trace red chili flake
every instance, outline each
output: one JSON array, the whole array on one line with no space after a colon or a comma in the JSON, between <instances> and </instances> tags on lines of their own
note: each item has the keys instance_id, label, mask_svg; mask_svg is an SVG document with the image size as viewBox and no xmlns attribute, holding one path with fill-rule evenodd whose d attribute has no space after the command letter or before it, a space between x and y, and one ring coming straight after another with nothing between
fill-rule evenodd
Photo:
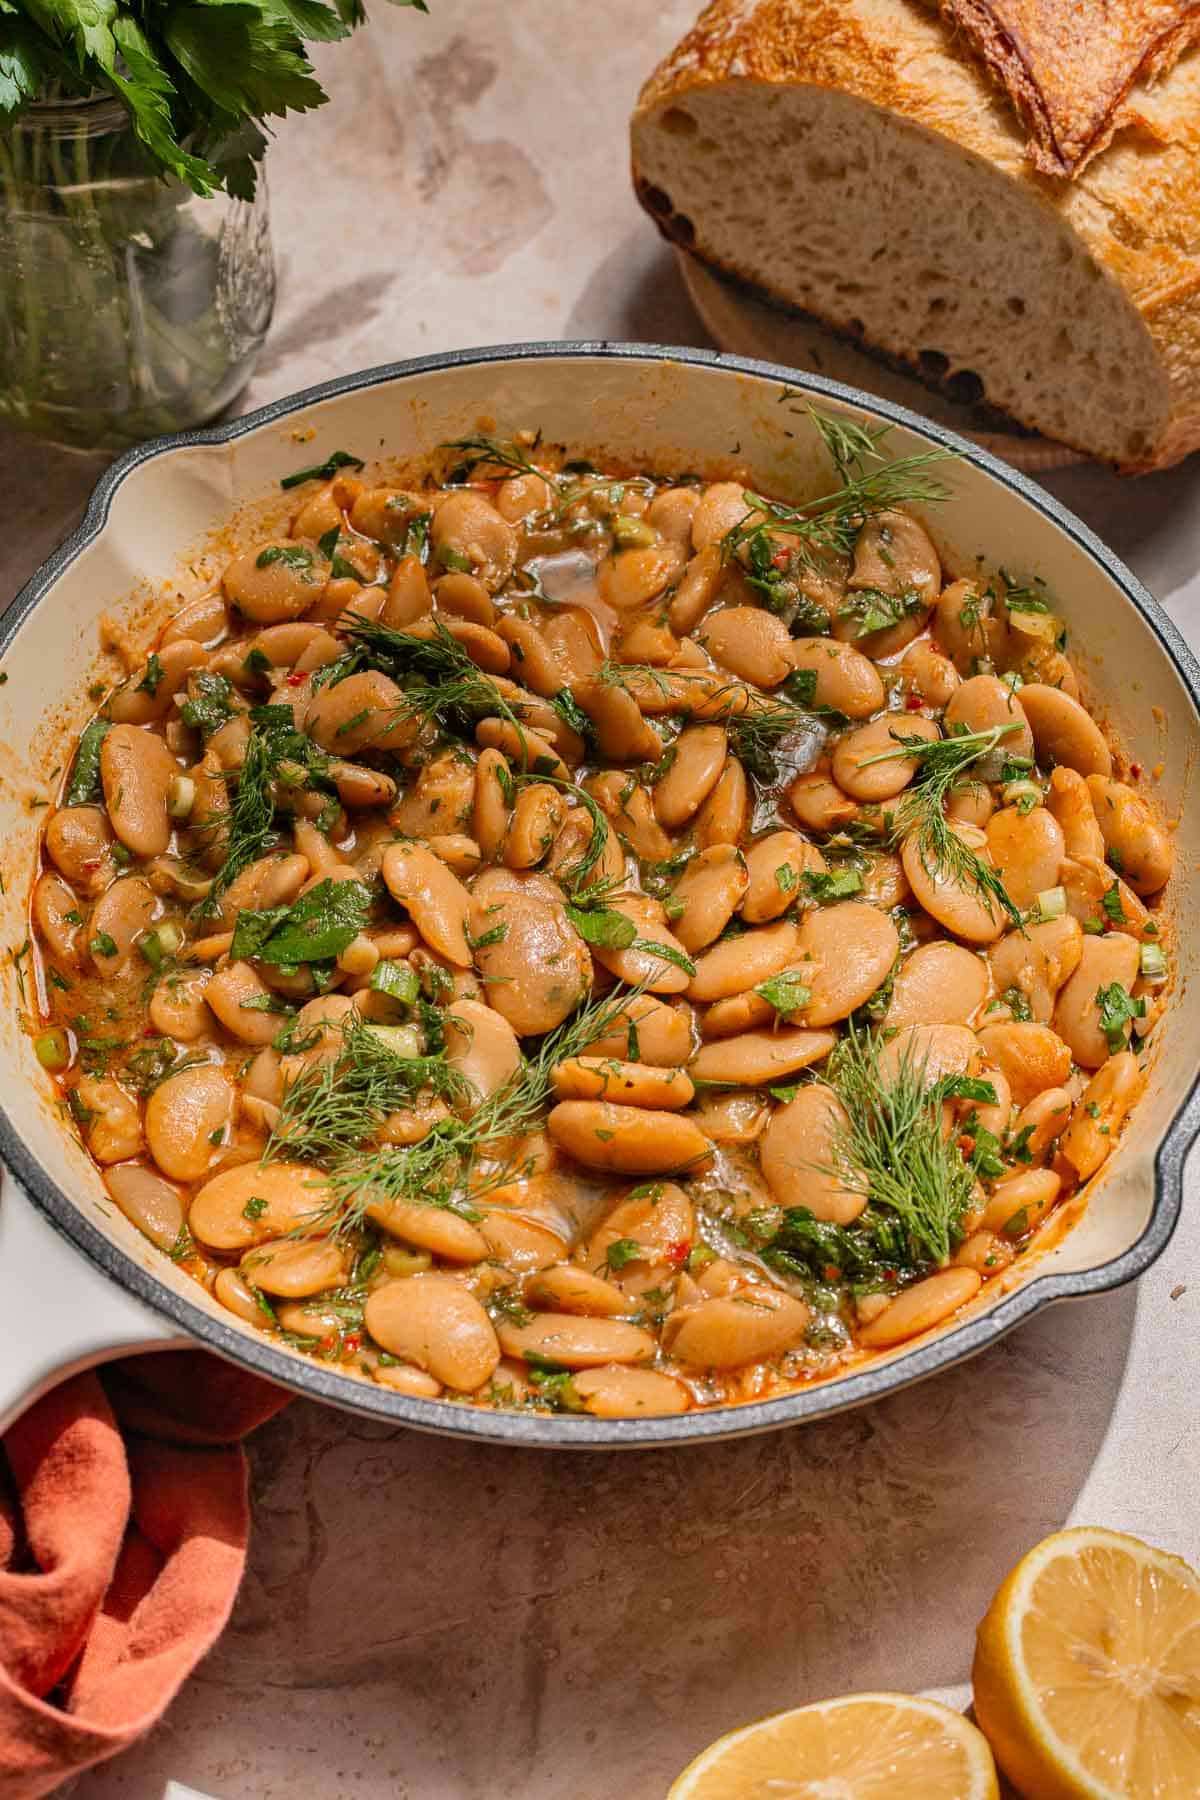
<instances>
[{"instance_id":1,"label":"red chili flake","mask_svg":"<svg viewBox=\"0 0 1200 1800\"><path fill-rule=\"evenodd\" d=\"M905 704L908 711L915 712L923 710L924 703L921 697L916 694L912 694L907 697Z\"/></svg>"},{"instance_id":2,"label":"red chili flake","mask_svg":"<svg viewBox=\"0 0 1200 1800\"><path fill-rule=\"evenodd\" d=\"M1141 763L1133 762L1130 765L1129 773L1135 779L1139 779L1143 772Z\"/></svg>"},{"instance_id":3,"label":"red chili flake","mask_svg":"<svg viewBox=\"0 0 1200 1800\"><path fill-rule=\"evenodd\" d=\"M975 1150L975 1140L970 1134L962 1134L957 1140L957 1146L964 1156L969 1156Z\"/></svg>"},{"instance_id":4,"label":"red chili flake","mask_svg":"<svg viewBox=\"0 0 1200 1800\"><path fill-rule=\"evenodd\" d=\"M831 1264L825 1266L824 1273L824 1277L827 1282L831 1284L836 1283L840 1277L842 1271L836 1266Z\"/></svg>"},{"instance_id":5,"label":"red chili flake","mask_svg":"<svg viewBox=\"0 0 1200 1800\"><path fill-rule=\"evenodd\" d=\"M297 670L292 670L286 678L287 685L295 687L302 684L306 678L304 672Z\"/></svg>"},{"instance_id":6,"label":"red chili flake","mask_svg":"<svg viewBox=\"0 0 1200 1800\"><path fill-rule=\"evenodd\" d=\"M84 873L91 874L97 872L102 867L102 863L100 859L90 859L82 863L81 867Z\"/></svg>"},{"instance_id":7,"label":"red chili flake","mask_svg":"<svg viewBox=\"0 0 1200 1800\"><path fill-rule=\"evenodd\" d=\"M884 1281L893 1282L897 1279L897 1273L895 1269L889 1268L883 1271Z\"/></svg>"},{"instance_id":8,"label":"red chili flake","mask_svg":"<svg viewBox=\"0 0 1200 1800\"><path fill-rule=\"evenodd\" d=\"M343 1337L343 1357L352 1356L360 1350L362 1341L360 1333L352 1332Z\"/></svg>"},{"instance_id":9,"label":"red chili flake","mask_svg":"<svg viewBox=\"0 0 1200 1800\"><path fill-rule=\"evenodd\" d=\"M336 1333L331 1332L320 1341L319 1348L322 1354L327 1354L335 1348L337 1341Z\"/></svg>"},{"instance_id":10,"label":"red chili flake","mask_svg":"<svg viewBox=\"0 0 1200 1800\"><path fill-rule=\"evenodd\" d=\"M772 556L772 564L777 570L784 571L788 568L790 560L790 553L788 549L782 547Z\"/></svg>"},{"instance_id":11,"label":"red chili flake","mask_svg":"<svg viewBox=\"0 0 1200 1800\"><path fill-rule=\"evenodd\" d=\"M667 1261L677 1267L682 1267L690 1254L691 1244L689 1240L680 1240L668 1246L665 1252L665 1257Z\"/></svg>"},{"instance_id":12,"label":"red chili flake","mask_svg":"<svg viewBox=\"0 0 1200 1800\"><path fill-rule=\"evenodd\" d=\"M143 1030L142 1034L145 1038L152 1039L157 1038L159 1034L153 1025L148 1025Z\"/></svg>"}]
</instances>

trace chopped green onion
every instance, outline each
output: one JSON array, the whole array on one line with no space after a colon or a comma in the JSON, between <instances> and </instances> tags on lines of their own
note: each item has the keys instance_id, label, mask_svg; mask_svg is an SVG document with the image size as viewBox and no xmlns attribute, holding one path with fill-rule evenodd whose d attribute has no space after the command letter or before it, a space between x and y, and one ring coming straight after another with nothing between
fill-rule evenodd
<instances>
[{"instance_id":1,"label":"chopped green onion","mask_svg":"<svg viewBox=\"0 0 1200 1800\"><path fill-rule=\"evenodd\" d=\"M617 514L612 521L611 528L615 546L621 549L650 547L658 541L658 535L652 527L636 516Z\"/></svg>"},{"instance_id":2,"label":"chopped green onion","mask_svg":"<svg viewBox=\"0 0 1200 1800\"><path fill-rule=\"evenodd\" d=\"M1067 910L1067 899L1065 887L1060 886L1040 892L1037 896L1036 907L1038 918L1045 923L1063 917Z\"/></svg>"},{"instance_id":3,"label":"chopped green onion","mask_svg":"<svg viewBox=\"0 0 1200 1800\"><path fill-rule=\"evenodd\" d=\"M1143 979L1154 986L1163 985L1168 979L1169 970L1166 956L1160 945L1153 943L1142 943L1140 951L1140 972Z\"/></svg>"},{"instance_id":4,"label":"chopped green onion","mask_svg":"<svg viewBox=\"0 0 1200 1800\"><path fill-rule=\"evenodd\" d=\"M139 949L145 960L156 970L160 969L163 963L178 952L185 940L184 931L176 921L168 920L140 940Z\"/></svg>"},{"instance_id":5,"label":"chopped green onion","mask_svg":"<svg viewBox=\"0 0 1200 1800\"><path fill-rule=\"evenodd\" d=\"M65 1032L56 1028L40 1033L34 1040L34 1050L40 1064L51 1073L58 1073L63 1071L69 1066L71 1058L69 1042Z\"/></svg>"},{"instance_id":6,"label":"chopped green onion","mask_svg":"<svg viewBox=\"0 0 1200 1800\"><path fill-rule=\"evenodd\" d=\"M1026 814L1041 803L1043 797L1041 788L1038 783L1026 778L1010 780L1002 790L1002 798L1005 806L1015 806L1020 814Z\"/></svg>"},{"instance_id":7,"label":"chopped green onion","mask_svg":"<svg viewBox=\"0 0 1200 1800\"><path fill-rule=\"evenodd\" d=\"M167 790L167 808L169 816L173 819L180 820L187 818L191 813L195 798L195 783L192 777L180 773L172 777Z\"/></svg>"},{"instance_id":8,"label":"chopped green onion","mask_svg":"<svg viewBox=\"0 0 1200 1800\"><path fill-rule=\"evenodd\" d=\"M371 1023L364 1027L388 1050L398 1057L406 1059L419 1058L422 1053L420 1034L415 1026L407 1025L384 1026Z\"/></svg>"},{"instance_id":9,"label":"chopped green onion","mask_svg":"<svg viewBox=\"0 0 1200 1800\"><path fill-rule=\"evenodd\" d=\"M416 1002L419 992L419 981L416 971L408 964L385 959L380 961L371 972L368 985L370 990L383 993L399 1002L410 1005Z\"/></svg>"}]
</instances>

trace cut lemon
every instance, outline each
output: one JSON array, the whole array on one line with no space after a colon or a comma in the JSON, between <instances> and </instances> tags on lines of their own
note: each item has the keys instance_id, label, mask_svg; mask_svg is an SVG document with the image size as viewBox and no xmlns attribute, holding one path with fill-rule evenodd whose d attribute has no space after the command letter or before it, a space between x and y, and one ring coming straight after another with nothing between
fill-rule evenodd
<instances>
[{"instance_id":1,"label":"cut lemon","mask_svg":"<svg viewBox=\"0 0 1200 1800\"><path fill-rule=\"evenodd\" d=\"M996 1800L998 1789L993 1757L982 1734L960 1714L936 1702L893 1693L868 1693L824 1701L767 1717L718 1739L688 1766L672 1785L667 1800L935 1800Z\"/></svg>"},{"instance_id":2,"label":"cut lemon","mask_svg":"<svg viewBox=\"0 0 1200 1800\"><path fill-rule=\"evenodd\" d=\"M973 1675L975 1712L1005 1774L1031 1800L1193 1800L1200 1794L1200 1579L1185 1562L1123 1534L1085 1527L1050 1536L1023 1559L1003 1583L979 1628Z\"/></svg>"}]
</instances>

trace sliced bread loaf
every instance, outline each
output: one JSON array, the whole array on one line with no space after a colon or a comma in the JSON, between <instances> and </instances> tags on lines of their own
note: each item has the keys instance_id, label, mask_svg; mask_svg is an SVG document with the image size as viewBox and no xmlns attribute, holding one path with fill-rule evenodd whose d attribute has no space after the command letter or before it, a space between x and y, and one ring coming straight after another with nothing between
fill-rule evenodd
<instances>
[{"instance_id":1,"label":"sliced bread loaf","mask_svg":"<svg viewBox=\"0 0 1200 1800\"><path fill-rule=\"evenodd\" d=\"M1018 117L964 43L937 12L916 0L717 0L644 88L632 123L633 174L642 203L667 235L700 258L934 378L944 378L1049 437L1131 470L1165 466L1200 445L1200 56L1191 52L1157 87L1138 95L1135 128L1122 133L1071 182L1040 175L1031 165Z\"/></svg>"}]
</instances>

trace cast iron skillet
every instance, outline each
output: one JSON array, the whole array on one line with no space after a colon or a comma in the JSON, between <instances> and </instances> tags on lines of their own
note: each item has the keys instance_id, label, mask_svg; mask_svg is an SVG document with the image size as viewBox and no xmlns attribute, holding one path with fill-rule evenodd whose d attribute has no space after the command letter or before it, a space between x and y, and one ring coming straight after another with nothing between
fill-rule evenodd
<instances>
[{"instance_id":1,"label":"cast iron skillet","mask_svg":"<svg viewBox=\"0 0 1200 1800\"><path fill-rule=\"evenodd\" d=\"M813 1419L872 1400L972 1356L1052 1301L1096 1295L1138 1277L1163 1252L1180 1214L1184 1160L1200 1128L1200 1084L1187 1084L1138 1165L1153 1171L1153 1199L1140 1232L1114 1255L1084 1267L1059 1267L1051 1256L1020 1287L964 1321L851 1373L769 1401L663 1418L609 1420L499 1412L407 1397L279 1348L190 1296L192 1285L159 1278L169 1267L158 1252L139 1258L102 1229L32 1149L18 1117L29 1076L14 1065L7 1073L0 1116L0 1155L8 1172L0 1214L0 1425L63 1375L127 1350L201 1345L298 1393L414 1427L510 1445L555 1447L652 1446L721 1439ZM1062 554L1089 565L1100 588L1118 588L1131 617L1118 622L1149 665L1169 663L1176 677L1182 730L1194 738L1200 713L1200 666L1165 614L1134 576L1085 526L1030 479L952 433L884 401L810 375L699 350L610 343L545 343L469 350L389 365L322 384L216 428L166 438L127 452L100 478L81 525L23 589L0 623L0 658L6 655L79 558L100 539L125 488L145 465L190 447L229 445L348 395L369 403L392 385L398 409L421 385L453 371L470 371L481 410L508 385L525 394L568 373L594 393L598 431L606 388L630 403L656 386L695 393L698 411L750 391L762 407L794 395L865 414L947 449L1019 501L1070 545ZM277 468L302 460L277 428L272 435ZM530 422L527 417L501 419L502 428Z\"/></svg>"}]
</instances>

